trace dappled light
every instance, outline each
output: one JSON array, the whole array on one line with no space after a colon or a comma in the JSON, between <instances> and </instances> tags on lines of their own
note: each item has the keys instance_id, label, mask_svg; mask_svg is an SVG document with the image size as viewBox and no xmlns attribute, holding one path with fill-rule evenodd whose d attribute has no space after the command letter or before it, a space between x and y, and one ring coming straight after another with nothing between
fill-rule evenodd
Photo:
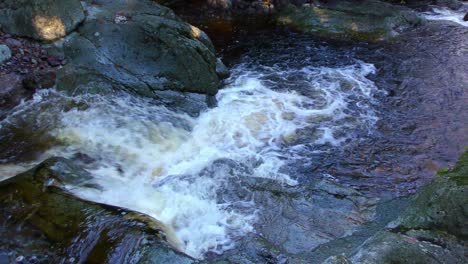
<instances>
[{"instance_id":1,"label":"dappled light","mask_svg":"<svg viewBox=\"0 0 468 264\"><path fill-rule=\"evenodd\" d=\"M192 37L197 38L199 38L201 36L202 32L200 29L194 26L190 25L191 31L191 33Z\"/></svg>"},{"instance_id":2,"label":"dappled light","mask_svg":"<svg viewBox=\"0 0 468 264\"><path fill-rule=\"evenodd\" d=\"M454 0L49 0L0 0L0 263L205 263L283 263L351 264L370 263L468 263L466 254L468 187L468 122L467 64L468 4Z\"/></svg>"},{"instance_id":3,"label":"dappled light","mask_svg":"<svg viewBox=\"0 0 468 264\"><path fill-rule=\"evenodd\" d=\"M65 36L66 35L65 26L63 22L60 18L55 16L54 17L50 17L38 15L33 18L33 23L37 33L39 36L46 40L52 40L60 38Z\"/></svg>"}]
</instances>

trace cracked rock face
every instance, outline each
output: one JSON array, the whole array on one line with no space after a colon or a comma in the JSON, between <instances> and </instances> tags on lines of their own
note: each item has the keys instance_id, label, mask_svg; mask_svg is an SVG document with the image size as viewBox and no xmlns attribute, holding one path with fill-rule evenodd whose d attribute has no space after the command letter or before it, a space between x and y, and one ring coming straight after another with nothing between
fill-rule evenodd
<instances>
[{"instance_id":1,"label":"cracked rock face","mask_svg":"<svg viewBox=\"0 0 468 264\"><path fill-rule=\"evenodd\" d=\"M210 40L204 32L195 27L183 22L169 9L148 1L129 2L125 1L87 1L85 8L89 15L87 20L77 33L72 35L64 41L64 51L70 63L59 72L58 89L69 91L73 93L92 92L104 93L116 90L123 90L150 97L154 96L154 91L167 90L201 93L213 95L217 92L219 79L216 69L217 58Z\"/></svg>"},{"instance_id":2,"label":"cracked rock face","mask_svg":"<svg viewBox=\"0 0 468 264\"><path fill-rule=\"evenodd\" d=\"M32 38L44 41L52 41L63 37L75 29L85 18L84 10L79 0L63 0L59 1L51 0L5 0L0 2L0 25L3 32L19 36Z\"/></svg>"}]
</instances>

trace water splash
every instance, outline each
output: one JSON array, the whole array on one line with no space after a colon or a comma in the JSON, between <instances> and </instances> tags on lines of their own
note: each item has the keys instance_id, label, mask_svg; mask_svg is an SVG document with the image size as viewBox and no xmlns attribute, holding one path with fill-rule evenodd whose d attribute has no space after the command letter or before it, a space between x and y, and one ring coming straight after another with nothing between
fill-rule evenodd
<instances>
[{"instance_id":1,"label":"water splash","mask_svg":"<svg viewBox=\"0 0 468 264\"><path fill-rule=\"evenodd\" d=\"M271 179L290 185L298 184L296 180L282 169L288 160L308 158L290 155L289 149L296 147L298 141L305 140L312 144L326 144L339 145L352 136L352 131L356 129L371 129L377 119L373 107L373 95L377 90L375 85L365 77L376 70L372 65L357 61L356 64L340 68L308 67L297 69L284 69L251 64L242 64L235 68L226 88L217 94L218 106L195 117L172 111L150 100L128 95L91 96L67 97L56 92L51 92L26 104L9 119L20 116L52 122L47 124L51 136L59 143L40 158L56 155L72 158L78 153L85 154L88 158L84 165L102 190L70 186L71 191L84 198L127 208L145 213L156 218L172 229L180 244L180 249L196 258L202 258L206 252L220 253L234 246L234 239L254 230L254 225L257 215L255 204L251 200L239 201L221 200L217 195L228 187L226 179L230 177L258 177ZM206 170L217 160L230 160L249 169L249 174L239 173L231 168L224 170ZM303 130L318 132L315 137L304 137ZM64 107L58 112L56 108L60 99L70 106Z\"/></svg>"},{"instance_id":2,"label":"water splash","mask_svg":"<svg viewBox=\"0 0 468 264\"><path fill-rule=\"evenodd\" d=\"M468 10L468 4L463 4L463 7L458 10L453 10L446 7L433 7L431 11L425 12L423 14L424 17L429 20L434 20L451 21L456 23L465 27L468 27L468 21L464 21L463 19L466 14Z\"/></svg>"}]
</instances>

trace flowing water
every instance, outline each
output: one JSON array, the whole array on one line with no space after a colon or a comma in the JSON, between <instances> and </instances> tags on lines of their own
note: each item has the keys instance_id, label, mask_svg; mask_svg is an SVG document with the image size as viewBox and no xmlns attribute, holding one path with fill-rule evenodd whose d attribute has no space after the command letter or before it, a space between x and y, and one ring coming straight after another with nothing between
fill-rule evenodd
<instances>
[{"instance_id":1,"label":"flowing water","mask_svg":"<svg viewBox=\"0 0 468 264\"><path fill-rule=\"evenodd\" d=\"M299 184L301 180L291 172L289 164L307 162L315 153L311 146L339 147L357 138L356 132L371 133L377 118L374 95L381 92L366 76L375 72L373 65L350 58L338 64L317 62L313 57L322 52L327 57L329 52L319 45L315 47L305 47L299 61L294 61L294 56L281 57L282 51L275 51L278 57L265 59L246 56L232 68L232 75L217 95L218 105L195 116L169 108L156 101L125 94L67 96L54 90L44 90L37 93L32 100L21 103L0 125L5 141L15 140L14 132L21 128L34 145L35 153L3 160L1 175L14 174L21 168L25 169L50 156L63 156L80 162L94 177L94 182L99 188L68 186L69 190L82 198L127 208L145 213L159 220L172 230L181 250L196 258L202 258L206 252L220 253L233 247L237 238L255 231L255 222L261 212L251 198L231 199L219 195L229 188L227 178L232 177L268 178L287 186ZM228 170L214 170L210 167L218 160L227 160L232 162ZM245 169L241 174L238 164ZM286 48L282 54L290 54Z\"/></svg>"},{"instance_id":2,"label":"flowing water","mask_svg":"<svg viewBox=\"0 0 468 264\"><path fill-rule=\"evenodd\" d=\"M464 21L463 19L466 14L467 14L468 10L468 4L463 4L462 8L458 10L453 10L446 7L434 7L429 11L424 12L423 15L426 19L430 20L434 20L451 21L463 26L468 27L468 21Z\"/></svg>"}]
</instances>

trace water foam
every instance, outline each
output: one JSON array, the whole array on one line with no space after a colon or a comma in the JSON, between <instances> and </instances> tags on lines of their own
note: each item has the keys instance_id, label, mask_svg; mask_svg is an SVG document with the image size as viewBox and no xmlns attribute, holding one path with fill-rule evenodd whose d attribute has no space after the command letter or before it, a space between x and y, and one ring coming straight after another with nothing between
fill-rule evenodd
<instances>
[{"instance_id":1,"label":"water foam","mask_svg":"<svg viewBox=\"0 0 468 264\"><path fill-rule=\"evenodd\" d=\"M218 106L202 113L196 119L186 114L174 112L149 100L127 95L62 97L82 106L55 112L57 121L50 132L61 144L49 150L43 158L54 155L72 157L77 153L84 153L91 158L86 167L103 190L70 186L70 190L83 198L128 208L145 213L159 220L172 229L180 244L180 249L195 258L202 258L207 251L220 253L234 246L234 239L254 230L253 226L256 219L256 208L252 201L219 201L218 192L226 187L225 179L235 172L222 170L206 173L205 169L218 160L232 160L251 169L251 177L262 177L293 185L298 182L281 170L287 159L306 158L289 156L287 149L293 146L300 136L299 131L311 129L322 132L312 143L340 145L349 136L348 132L359 127L370 128L376 119L372 104L372 95L377 91L375 85L365 77L376 69L370 64L358 62L354 65L340 68L308 67L287 70L268 67L241 65L234 69L228 86L217 94ZM300 87L287 87L288 79L292 77L299 79ZM48 100L41 99L35 104L45 104ZM31 110L29 114L37 114L41 112Z\"/></svg>"},{"instance_id":2,"label":"water foam","mask_svg":"<svg viewBox=\"0 0 468 264\"><path fill-rule=\"evenodd\" d=\"M425 12L423 14L424 17L429 20L434 20L451 21L463 26L468 27L468 21L464 21L463 19L468 9L468 4L464 4L463 6L464 7L459 10L453 10L446 7L433 7L431 11Z\"/></svg>"}]
</instances>

